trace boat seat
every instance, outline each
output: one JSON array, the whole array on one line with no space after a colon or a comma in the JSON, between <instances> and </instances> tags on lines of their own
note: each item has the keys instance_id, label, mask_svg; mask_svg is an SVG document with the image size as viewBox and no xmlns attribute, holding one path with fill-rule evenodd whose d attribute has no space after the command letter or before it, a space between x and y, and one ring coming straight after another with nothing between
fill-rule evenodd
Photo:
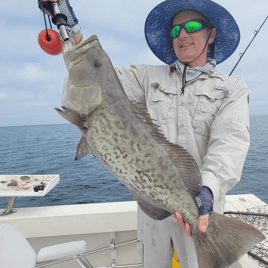
<instances>
[{"instance_id":1,"label":"boat seat","mask_svg":"<svg viewBox=\"0 0 268 268\"><path fill-rule=\"evenodd\" d=\"M38 262L39 263L46 262L47 265L54 260L63 258L71 256L77 261L78 265L82 268L93 268L93 267L84 256L83 253L85 253L87 249L87 244L84 240L55 245L48 247L42 248L36 256L36 253L29 243L20 231L16 227L9 223L5 222L0 224L0 268L34 268Z\"/></svg>"},{"instance_id":2,"label":"boat seat","mask_svg":"<svg viewBox=\"0 0 268 268\"><path fill-rule=\"evenodd\" d=\"M38 252L37 258L37 262L42 262L51 260L59 258L63 258L67 256L81 254L87 251L87 243L84 241L74 241L76 242L72 242L60 244L43 248Z\"/></svg>"}]
</instances>

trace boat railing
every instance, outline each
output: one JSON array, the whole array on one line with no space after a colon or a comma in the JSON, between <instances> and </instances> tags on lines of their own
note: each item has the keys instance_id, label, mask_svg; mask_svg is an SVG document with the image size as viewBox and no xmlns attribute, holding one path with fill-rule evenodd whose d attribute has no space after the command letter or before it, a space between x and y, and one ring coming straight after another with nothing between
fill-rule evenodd
<instances>
[{"instance_id":1,"label":"boat railing","mask_svg":"<svg viewBox=\"0 0 268 268\"><path fill-rule=\"evenodd\" d=\"M137 241L137 239L135 239L123 242L116 244L114 239L111 239L111 242L109 246L101 248L94 250L88 251L82 254L85 258L85 256L94 254L109 250L115 250L115 248L124 246L132 243L136 243ZM69 256L69 257L62 258L47 262L41 262L36 265L35 268L42 268L47 267L69 261L73 260L74 258L73 256ZM136 264L116 265L116 261L117 260L113 259L110 266L97 266L93 268L120 268L137 267L142 267L142 263ZM85 264L85 268L91 268L90 266L86 266ZM94 267L90 264L92 267L92 268Z\"/></svg>"}]
</instances>

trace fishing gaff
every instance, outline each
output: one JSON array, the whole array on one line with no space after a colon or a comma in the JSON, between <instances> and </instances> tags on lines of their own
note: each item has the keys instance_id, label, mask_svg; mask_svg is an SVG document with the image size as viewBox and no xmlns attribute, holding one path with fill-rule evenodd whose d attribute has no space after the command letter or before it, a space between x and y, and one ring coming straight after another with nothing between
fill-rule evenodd
<instances>
[{"instance_id":1,"label":"fishing gaff","mask_svg":"<svg viewBox=\"0 0 268 268\"><path fill-rule=\"evenodd\" d=\"M40 32L38 36L38 41L41 48L47 53L51 55L56 55L60 54L64 49L64 51L72 49L74 47L74 43L73 39L69 36L66 26L67 26L67 19L66 15L62 14L59 8L58 3L52 3L54 14L52 18L52 22L56 25L60 32L61 40L58 33L55 31L51 29L45 29Z\"/></svg>"}]
</instances>

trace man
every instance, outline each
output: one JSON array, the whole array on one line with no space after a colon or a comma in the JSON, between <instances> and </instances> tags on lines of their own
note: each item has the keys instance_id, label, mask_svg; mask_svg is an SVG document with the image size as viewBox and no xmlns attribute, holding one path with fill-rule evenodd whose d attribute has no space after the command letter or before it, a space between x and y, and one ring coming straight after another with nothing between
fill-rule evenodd
<instances>
[{"instance_id":1,"label":"man","mask_svg":"<svg viewBox=\"0 0 268 268\"><path fill-rule=\"evenodd\" d=\"M249 144L248 88L241 79L235 78L220 74L216 69L216 65L227 59L234 51L238 45L240 36L238 27L229 12L219 5L209 0L168 0L161 3L153 9L147 17L145 28L146 39L150 48L157 57L168 65L160 66L134 65L116 68L117 75L129 99L145 102L151 118L156 120L160 128L170 142L180 144L192 154L198 164L201 171L203 186L200 193L196 199L200 214L198 221L198 226L201 232L206 232L210 213L213 210L219 213L223 213L225 201L225 195L240 179ZM198 268L195 250L191 236L191 231L188 223L184 223L181 215L178 211L174 216L161 221L156 221L150 218L138 208L138 247L145 268L170 268L175 247L182 268ZM74 23L71 27L76 28L73 37L76 44L81 41L82 37L75 17ZM61 0L59 4L69 2ZM74 17L71 7L70 14Z\"/></svg>"}]
</instances>

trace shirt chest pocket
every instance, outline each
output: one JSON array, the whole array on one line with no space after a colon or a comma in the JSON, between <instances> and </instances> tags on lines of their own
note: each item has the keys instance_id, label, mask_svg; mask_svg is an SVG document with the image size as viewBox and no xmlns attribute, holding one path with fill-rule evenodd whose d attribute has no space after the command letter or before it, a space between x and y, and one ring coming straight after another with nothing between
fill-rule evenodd
<instances>
[{"instance_id":1,"label":"shirt chest pocket","mask_svg":"<svg viewBox=\"0 0 268 268\"><path fill-rule=\"evenodd\" d=\"M148 110L150 114L151 118L156 120L161 124L168 124L173 118L175 114L176 110L176 103L177 93L178 89L174 87L164 88L160 86L154 90L150 99L149 104Z\"/></svg>"},{"instance_id":2,"label":"shirt chest pocket","mask_svg":"<svg viewBox=\"0 0 268 268\"><path fill-rule=\"evenodd\" d=\"M211 124L215 118L215 117L221 106L223 101L227 96L223 93L218 91L211 92L213 93L202 91L198 91L198 89L195 93L193 102L192 103L189 110L191 118L193 129L195 133L200 135L209 137L210 136L210 132Z\"/></svg>"}]
</instances>

